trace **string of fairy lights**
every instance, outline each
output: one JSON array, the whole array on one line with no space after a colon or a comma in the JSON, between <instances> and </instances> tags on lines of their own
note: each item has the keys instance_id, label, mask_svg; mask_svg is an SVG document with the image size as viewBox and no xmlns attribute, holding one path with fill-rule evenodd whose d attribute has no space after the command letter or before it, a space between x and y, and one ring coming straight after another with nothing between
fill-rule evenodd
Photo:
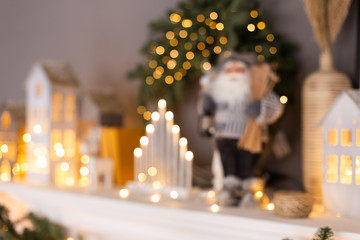
<instances>
[{"instance_id":1,"label":"string of fairy lights","mask_svg":"<svg viewBox=\"0 0 360 240\"><path fill-rule=\"evenodd\" d=\"M150 43L147 49L147 53L145 69L146 74L145 81L145 87L157 89L162 88L168 88L182 81L187 80L188 73L196 78L204 72L211 70L219 55L223 54L225 58L231 56L228 34L226 30L227 26L220 19L219 13L212 11L207 14L201 13L191 18L185 18L183 10L178 10L171 13L168 20L172 25L172 30L164 31L158 41ZM273 55L277 54L278 50L274 34L270 32L262 35L266 39L267 45L262 44L258 44L252 49L257 55L258 62L264 61ZM257 31L264 31L266 28L266 23L259 18L259 12L253 8L249 13L251 22L246 25L244 30L253 33ZM146 107L147 101L138 106L137 111L145 120L151 120L151 113ZM285 105L289 99L285 96L281 96L280 102ZM278 65L277 61L275 60L271 62L275 70Z\"/></svg>"}]
</instances>

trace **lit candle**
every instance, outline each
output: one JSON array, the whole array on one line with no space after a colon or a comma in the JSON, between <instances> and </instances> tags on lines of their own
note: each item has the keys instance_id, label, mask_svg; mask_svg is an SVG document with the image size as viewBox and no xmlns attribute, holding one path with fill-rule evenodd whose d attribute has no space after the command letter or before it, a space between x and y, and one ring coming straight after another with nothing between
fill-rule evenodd
<instances>
[{"instance_id":1,"label":"lit candle","mask_svg":"<svg viewBox=\"0 0 360 240\"><path fill-rule=\"evenodd\" d=\"M185 161L186 159L185 168L185 186L187 190L190 190L192 186L192 168L193 158L194 156L192 152L191 151L187 151L185 154Z\"/></svg>"},{"instance_id":2,"label":"lit candle","mask_svg":"<svg viewBox=\"0 0 360 240\"><path fill-rule=\"evenodd\" d=\"M171 175L172 179L171 180L171 184L174 186L178 186L179 184L178 178L179 162L179 143L180 127L177 125L173 125L172 128L172 149L171 154L172 152L171 161L171 170L172 174Z\"/></svg>"},{"instance_id":3,"label":"lit candle","mask_svg":"<svg viewBox=\"0 0 360 240\"><path fill-rule=\"evenodd\" d=\"M143 153L141 148L135 148L134 153L134 177L136 181L138 176L139 175L141 170L140 171L140 166L141 158Z\"/></svg>"},{"instance_id":4,"label":"lit candle","mask_svg":"<svg viewBox=\"0 0 360 240\"><path fill-rule=\"evenodd\" d=\"M180 138L179 143L179 186L184 187L185 185L185 155L187 151L187 139L183 137L184 138Z\"/></svg>"},{"instance_id":5,"label":"lit candle","mask_svg":"<svg viewBox=\"0 0 360 240\"><path fill-rule=\"evenodd\" d=\"M159 154L161 149L160 140L160 131L159 133L160 126L159 122L160 118L160 116L159 112L156 112L156 111L152 113L152 124L154 125L155 129L153 135L152 143L153 147L153 153L152 162L150 167L155 167L158 171L159 169ZM152 182L157 178L159 177L159 174L157 174L151 178Z\"/></svg>"},{"instance_id":6,"label":"lit candle","mask_svg":"<svg viewBox=\"0 0 360 240\"><path fill-rule=\"evenodd\" d=\"M147 148L148 154L147 152L148 157L146 162L144 162L144 163L141 170L144 174L147 174L148 168L149 168L153 165L154 153L154 136L155 128L153 124L148 124L146 127L146 136L148 137L149 143ZM150 181L150 178L149 177L145 178L149 181Z\"/></svg>"},{"instance_id":7,"label":"lit candle","mask_svg":"<svg viewBox=\"0 0 360 240\"><path fill-rule=\"evenodd\" d=\"M172 154L173 149L172 144L172 128L174 120L174 116L172 112L171 111L167 111L165 115L166 123L166 145L165 149L166 153L165 160L166 177L165 182L166 185L171 185L171 182Z\"/></svg>"},{"instance_id":8,"label":"lit candle","mask_svg":"<svg viewBox=\"0 0 360 240\"><path fill-rule=\"evenodd\" d=\"M142 136L140 139L140 143L142 151L142 157L140 162L139 163L139 170L138 174L145 172L146 167L145 166L148 161L149 157L149 145L148 147L149 142L149 138L145 136ZM135 176L137 179L139 175L135 175Z\"/></svg>"},{"instance_id":9,"label":"lit candle","mask_svg":"<svg viewBox=\"0 0 360 240\"><path fill-rule=\"evenodd\" d=\"M160 117L159 120L159 143L159 156L158 154L159 160L158 158L159 162L158 168L159 172L158 180L163 184L165 184L166 180L166 152L166 147L165 149L166 143L166 125L165 116L167 103L164 99L160 99L158 102L158 109Z\"/></svg>"}]
</instances>

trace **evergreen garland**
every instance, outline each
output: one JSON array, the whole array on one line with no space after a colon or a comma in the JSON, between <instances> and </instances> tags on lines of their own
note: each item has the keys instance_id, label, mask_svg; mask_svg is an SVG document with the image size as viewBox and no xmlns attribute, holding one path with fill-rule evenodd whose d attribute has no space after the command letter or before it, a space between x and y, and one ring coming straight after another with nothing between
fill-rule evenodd
<instances>
[{"instance_id":1,"label":"evergreen garland","mask_svg":"<svg viewBox=\"0 0 360 240\"><path fill-rule=\"evenodd\" d=\"M216 63L220 54L229 55L231 50L238 52L256 52L258 61L266 61L270 63L280 76L280 82L274 89L280 95L284 95L291 100L292 96L294 79L297 63L293 57L295 46L288 42L284 41L282 37L271 30L263 18L263 11L258 0L184 0L178 4L177 9L169 11L166 17L150 23L150 39L141 50L146 60L128 75L132 78L138 78L142 79L139 95L139 103L138 112L148 121L151 117L151 113L145 108L150 102L159 98L165 98L170 106L184 98L185 87L197 82L204 70L209 70Z\"/></svg>"}]
</instances>

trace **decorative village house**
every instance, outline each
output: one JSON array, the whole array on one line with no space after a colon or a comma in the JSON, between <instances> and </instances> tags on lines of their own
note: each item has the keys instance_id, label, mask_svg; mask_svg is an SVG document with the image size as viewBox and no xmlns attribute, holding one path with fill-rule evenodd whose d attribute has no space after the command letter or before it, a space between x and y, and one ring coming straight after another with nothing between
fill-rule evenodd
<instances>
[{"instance_id":1,"label":"decorative village house","mask_svg":"<svg viewBox=\"0 0 360 240\"><path fill-rule=\"evenodd\" d=\"M321 122L323 129L323 200L325 208L332 212L355 217L360 217L360 126L360 91L356 90L344 90L333 103Z\"/></svg>"},{"instance_id":2,"label":"decorative village house","mask_svg":"<svg viewBox=\"0 0 360 240\"><path fill-rule=\"evenodd\" d=\"M14 176L19 177L23 177L24 173L27 169L27 166L25 162L25 142L29 141L29 135L24 135L25 131L25 107L23 103L5 102L0 107L0 120L1 124L0 129L0 181L10 181Z\"/></svg>"},{"instance_id":3,"label":"decorative village house","mask_svg":"<svg viewBox=\"0 0 360 240\"><path fill-rule=\"evenodd\" d=\"M78 116L77 112L78 86L77 80L71 69L68 65L57 62L40 62L34 65L26 82L26 131L31 134L31 141L27 146L27 159L29 166L27 177L29 181L42 184L70 185L74 184L78 167L76 162L77 130Z\"/></svg>"}]
</instances>

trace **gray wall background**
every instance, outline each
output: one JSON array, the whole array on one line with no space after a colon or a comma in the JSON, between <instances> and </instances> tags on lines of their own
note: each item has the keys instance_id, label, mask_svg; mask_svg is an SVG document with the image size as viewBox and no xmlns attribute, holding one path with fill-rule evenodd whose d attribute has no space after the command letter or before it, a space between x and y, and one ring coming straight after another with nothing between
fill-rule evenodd
<instances>
[{"instance_id":1,"label":"gray wall background","mask_svg":"<svg viewBox=\"0 0 360 240\"><path fill-rule=\"evenodd\" d=\"M178 0L73 0L54 1L40 0L24 1L0 0L0 101L9 100L24 100L24 81L33 63L42 59L54 59L65 60L72 65L84 88L103 87L116 90L126 112L125 125L129 127L141 127L141 120L136 113L138 81L128 81L125 74L142 60L139 50L148 37L148 22L165 15L167 9L175 7ZM293 150L291 156L284 160L269 160L266 168L274 175L274 185L290 188L301 188L300 103L300 94L301 84L305 76L317 69L319 50L315 43L310 25L300 0L264 0L263 4L267 25L298 45L299 72L296 78L297 89L295 103L288 107L291 108L286 117L285 131ZM188 89L188 98L175 110L175 120L182 128L181 134L188 138L190 147L195 152L197 167L196 172L199 176L203 176L206 181L197 183L205 186L210 178L209 169L212 151L210 141L199 137L197 133L197 121L196 110L197 88ZM358 22L358 1L354 0L349 15L333 49L335 65L338 69L346 73L354 80L356 75L356 50Z\"/></svg>"}]
</instances>

